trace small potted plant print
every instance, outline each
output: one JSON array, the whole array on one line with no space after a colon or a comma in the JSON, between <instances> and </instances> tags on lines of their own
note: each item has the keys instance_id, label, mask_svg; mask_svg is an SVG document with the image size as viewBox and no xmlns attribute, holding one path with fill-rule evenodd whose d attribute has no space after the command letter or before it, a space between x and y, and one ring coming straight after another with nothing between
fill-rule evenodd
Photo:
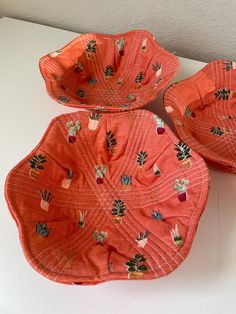
<instances>
[{"instance_id":1,"label":"small potted plant print","mask_svg":"<svg viewBox=\"0 0 236 314\"><path fill-rule=\"evenodd\" d=\"M137 95L135 94L129 94L127 97L129 103L135 102L137 99Z\"/></svg>"},{"instance_id":2,"label":"small potted plant print","mask_svg":"<svg viewBox=\"0 0 236 314\"><path fill-rule=\"evenodd\" d=\"M178 225L176 224L174 229L173 227L170 231L172 240L173 241L175 245L180 246L184 245L183 244L183 241L180 234L178 229Z\"/></svg>"},{"instance_id":3,"label":"small potted plant print","mask_svg":"<svg viewBox=\"0 0 236 314\"><path fill-rule=\"evenodd\" d=\"M107 132L107 145L111 154L114 154L115 152L116 147L117 143L116 139L115 139L114 135L111 130Z\"/></svg>"},{"instance_id":4,"label":"small potted plant print","mask_svg":"<svg viewBox=\"0 0 236 314\"><path fill-rule=\"evenodd\" d=\"M144 248L145 247L147 243L148 237L150 233L149 231L145 230L145 232L143 233L140 232L138 237L136 239L137 244L138 242L138 247Z\"/></svg>"},{"instance_id":5,"label":"small potted plant print","mask_svg":"<svg viewBox=\"0 0 236 314\"><path fill-rule=\"evenodd\" d=\"M101 184L103 183L103 179L105 175L106 171L106 166L102 164L101 166L97 165L95 166L96 178L96 182L97 184Z\"/></svg>"},{"instance_id":6,"label":"small potted plant print","mask_svg":"<svg viewBox=\"0 0 236 314\"><path fill-rule=\"evenodd\" d=\"M43 211L48 211L49 209L49 204L52 198L51 192L48 191L43 189L41 192L41 190L39 191L41 198L40 205L41 209L45 210Z\"/></svg>"},{"instance_id":7,"label":"small potted plant print","mask_svg":"<svg viewBox=\"0 0 236 314\"><path fill-rule=\"evenodd\" d=\"M61 54L62 52L62 50L58 50L56 51L51 53L50 55L53 59L54 58Z\"/></svg>"},{"instance_id":8,"label":"small potted plant print","mask_svg":"<svg viewBox=\"0 0 236 314\"><path fill-rule=\"evenodd\" d=\"M121 179L121 181L122 185L126 187L130 187L132 184L132 176L122 175L120 179Z\"/></svg>"},{"instance_id":9,"label":"small potted plant print","mask_svg":"<svg viewBox=\"0 0 236 314\"><path fill-rule=\"evenodd\" d=\"M77 61L76 63L75 61L75 66L74 71L75 73L79 73L83 72L83 67L82 63L81 63Z\"/></svg>"},{"instance_id":10,"label":"small potted plant print","mask_svg":"<svg viewBox=\"0 0 236 314\"><path fill-rule=\"evenodd\" d=\"M87 214L87 211L80 211L79 209L79 223L78 224L80 228L84 228L85 226L85 218Z\"/></svg>"},{"instance_id":11,"label":"small potted plant print","mask_svg":"<svg viewBox=\"0 0 236 314\"><path fill-rule=\"evenodd\" d=\"M136 160L139 167L142 167L146 162L146 158L147 160L148 155L146 151L140 151L137 155L137 160Z\"/></svg>"},{"instance_id":12,"label":"small potted plant print","mask_svg":"<svg viewBox=\"0 0 236 314\"><path fill-rule=\"evenodd\" d=\"M41 223L37 223L36 226L36 231L38 235L39 233L39 235L44 237L48 237L49 234L51 230L51 228L49 228L45 225L47 224Z\"/></svg>"},{"instance_id":13,"label":"small potted plant print","mask_svg":"<svg viewBox=\"0 0 236 314\"><path fill-rule=\"evenodd\" d=\"M146 38L142 40L141 48L142 52L145 52L146 50L147 42L147 38Z\"/></svg>"},{"instance_id":14,"label":"small potted plant print","mask_svg":"<svg viewBox=\"0 0 236 314\"><path fill-rule=\"evenodd\" d=\"M157 134L161 135L165 132L164 121L156 115L154 113L153 118L155 122L156 122L157 126L156 130Z\"/></svg>"},{"instance_id":15,"label":"small potted plant print","mask_svg":"<svg viewBox=\"0 0 236 314\"><path fill-rule=\"evenodd\" d=\"M99 232L96 230L95 232L94 230L93 236L96 241L96 245L102 245L102 247L105 243L107 236L108 238L108 233L103 231Z\"/></svg>"},{"instance_id":16,"label":"small potted plant print","mask_svg":"<svg viewBox=\"0 0 236 314\"><path fill-rule=\"evenodd\" d=\"M225 133L224 132L220 127L211 127L210 132L211 134L221 136Z\"/></svg>"},{"instance_id":17,"label":"small potted plant print","mask_svg":"<svg viewBox=\"0 0 236 314\"><path fill-rule=\"evenodd\" d=\"M140 89L142 87L141 83L142 83L145 77L143 71L142 71L138 73L135 79L135 83L137 84L137 88Z\"/></svg>"},{"instance_id":18,"label":"small potted plant print","mask_svg":"<svg viewBox=\"0 0 236 314\"><path fill-rule=\"evenodd\" d=\"M97 126L98 126L99 120L101 116L99 113L91 113L89 116L89 123L88 128L91 130L96 130Z\"/></svg>"},{"instance_id":19,"label":"small potted plant print","mask_svg":"<svg viewBox=\"0 0 236 314\"><path fill-rule=\"evenodd\" d=\"M114 68L111 66L107 66L104 71L105 79L110 79L114 74Z\"/></svg>"},{"instance_id":20,"label":"small potted plant print","mask_svg":"<svg viewBox=\"0 0 236 314\"><path fill-rule=\"evenodd\" d=\"M96 79L92 78L91 77L88 81L88 84L93 87L96 85L97 81Z\"/></svg>"},{"instance_id":21,"label":"small potted plant print","mask_svg":"<svg viewBox=\"0 0 236 314\"><path fill-rule=\"evenodd\" d=\"M194 112L189 109L191 108L187 107L186 107L184 115L191 118L195 118L196 116Z\"/></svg>"},{"instance_id":22,"label":"small potted plant print","mask_svg":"<svg viewBox=\"0 0 236 314\"><path fill-rule=\"evenodd\" d=\"M180 202L186 201L187 197L187 184L189 184L189 180L185 179L181 179L181 180L176 179L174 182L174 189L178 191L178 198Z\"/></svg>"},{"instance_id":23,"label":"small potted plant print","mask_svg":"<svg viewBox=\"0 0 236 314\"><path fill-rule=\"evenodd\" d=\"M115 199L113 203L112 214L114 216L113 221L115 224L121 224L122 222L122 217L125 215L126 207L123 201L119 199Z\"/></svg>"},{"instance_id":24,"label":"small potted plant print","mask_svg":"<svg viewBox=\"0 0 236 314\"><path fill-rule=\"evenodd\" d=\"M153 165L153 171L155 176L160 177L161 175L160 169L158 167L156 163Z\"/></svg>"},{"instance_id":25,"label":"small potted plant print","mask_svg":"<svg viewBox=\"0 0 236 314\"><path fill-rule=\"evenodd\" d=\"M152 65L152 69L153 69L155 73L156 71L156 77L159 77L161 75L162 71L162 64L161 63L157 63L156 61L156 63Z\"/></svg>"},{"instance_id":26,"label":"small potted plant print","mask_svg":"<svg viewBox=\"0 0 236 314\"><path fill-rule=\"evenodd\" d=\"M40 154L38 155L33 155L33 157L30 161L29 159L30 172L31 173L29 173L31 177L36 178L40 175L40 171L44 169L44 168L42 164L46 162L46 157L44 155Z\"/></svg>"},{"instance_id":27,"label":"small potted plant print","mask_svg":"<svg viewBox=\"0 0 236 314\"><path fill-rule=\"evenodd\" d=\"M118 52L119 56L123 56L124 54L124 47L125 41L122 37L122 39L118 39L116 40L116 44L118 48Z\"/></svg>"},{"instance_id":28,"label":"small potted plant print","mask_svg":"<svg viewBox=\"0 0 236 314\"><path fill-rule=\"evenodd\" d=\"M123 83L123 78L121 77L120 76L117 82L118 87L121 87Z\"/></svg>"},{"instance_id":29,"label":"small potted plant print","mask_svg":"<svg viewBox=\"0 0 236 314\"><path fill-rule=\"evenodd\" d=\"M76 137L77 131L79 131L81 127L81 125L80 121L75 121L77 122L71 121L69 123L68 121L66 125L68 129L68 136L67 138L69 143L74 143L76 141Z\"/></svg>"},{"instance_id":30,"label":"small potted plant print","mask_svg":"<svg viewBox=\"0 0 236 314\"><path fill-rule=\"evenodd\" d=\"M145 263L147 259L143 256L145 255L137 254L126 263L124 264L127 266L128 274L128 278L131 279L142 279L144 275L144 272L147 271L147 266L143 263Z\"/></svg>"},{"instance_id":31,"label":"small potted plant print","mask_svg":"<svg viewBox=\"0 0 236 314\"><path fill-rule=\"evenodd\" d=\"M64 96L59 96L58 100L59 98L59 102L68 103L69 103L70 99L68 97Z\"/></svg>"},{"instance_id":32,"label":"small potted plant print","mask_svg":"<svg viewBox=\"0 0 236 314\"><path fill-rule=\"evenodd\" d=\"M231 98L236 98L236 91L230 91L232 90L225 88L221 88L223 89L217 89L215 93L215 98L218 100L227 100Z\"/></svg>"},{"instance_id":33,"label":"small potted plant print","mask_svg":"<svg viewBox=\"0 0 236 314\"><path fill-rule=\"evenodd\" d=\"M234 69L236 69L236 62L228 61L226 62L224 62L224 69L227 71Z\"/></svg>"},{"instance_id":34,"label":"small potted plant print","mask_svg":"<svg viewBox=\"0 0 236 314\"><path fill-rule=\"evenodd\" d=\"M93 54L96 52L97 46L96 40L89 40L87 44L86 53L87 59L91 59Z\"/></svg>"},{"instance_id":35,"label":"small potted plant print","mask_svg":"<svg viewBox=\"0 0 236 314\"><path fill-rule=\"evenodd\" d=\"M152 215L153 220L164 221L164 219L160 212L155 210L153 210Z\"/></svg>"},{"instance_id":36,"label":"small potted plant print","mask_svg":"<svg viewBox=\"0 0 236 314\"><path fill-rule=\"evenodd\" d=\"M182 164L182 165L184 168L188 168L191 167L191 162L189 158L191 157L191 150L183 141L179 141L178 144L175 144L175 150L177 151L177 155L176 155L179 161L183 161Z\"/></svg>"},{"instance_id":37,"label":"small potted plant print","mask_svg":"<svg viewBox=\"0 0 236 314\"><path fill-rule=\"evenodd\" d=\"M80 98L85 98L86 96L86 91L83 89L78 89L76 93Z\"/></svg>"},{"instance_id":38,"label":"small potted plant print","mask_svg":"<svg viewBox=\"0 0 236 314\"><path fill-rule=\"evenodd\" d=\"M61 184L62 188L68 189L70 186L72 180L74 176L74 171L70 169L68 169L67 172L67 174L65 178L64 177Z\"/></svg>"}]
</instances>

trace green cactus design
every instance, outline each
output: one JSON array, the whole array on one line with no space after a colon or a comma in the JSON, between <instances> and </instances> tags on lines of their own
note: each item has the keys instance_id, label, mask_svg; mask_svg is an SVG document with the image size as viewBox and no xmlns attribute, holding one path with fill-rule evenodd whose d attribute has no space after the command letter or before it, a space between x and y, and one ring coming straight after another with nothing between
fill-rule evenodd
<instances>
[{"instance_id":1,"label":"green cactus design","mask_svg":"<svg viewBox=\"0 0 236 314\"><path fill-rule=\"evenodd\" d=\"M140 151L137 155L137 162L138 166L140 166L144 165L148 156L148 154L144 151Z\"/></svg>"},{"instance_id":2,"label":"green cactus design","mask_svg":"<svg viewBox=\"0 0 236 314\"><path fill-rule=\"evenodd\" d=\"M48 237L49 234L51 230L51 228L49 228L45 225L47 224L41 223L37 223L36 226L36 231L38 235L39 233L39 235L44 237Z\"/></svg>"},{"instance_id":3,"label":"green cactus design","mask_svg":"<svg viewBox=\"0 0 236 314\"><path fill-rule=\"evenodd\" d=\"M77 95L81 98L85 98L86 96L86 91L83 89L78 89L76 93L76 95Z\"/></svg>"},{"instance_id":4,"label":"green cactus design","mask_svg":"<svg viewBox=\"0 0 236 314\"><path fill-rule=\"evenodd\" d=\"M125 216L126 207L123 201L119 199L115 199L113 203L112 214L114 216L120 217Z\"/></svg>"},{"instance_id":5,"label":"green cactus design","mask_svg":"<svg viewBox=\"0 0 236 314\"><path fill-rule=\"evenodd\" d=\"M210 131L210 133L212 133L214 135L222 136L224 134L223 130L219 127L212 127Z\"/></svg>"},{"instance_id":6,"label":"green cactus design","mask_svg":"<svg viewBox=\"0 0 236 314\"><path fill-rule=\"evenodd\" d=\"M219 100L225 100L229 99L230 95L230 89L224 88L220 89L217 89L215 93L215 98Z\"/></svg>"},{"instance_id":7,"label":"green cactus design","mask_svg":"<svg viewBox=\"0 0 236 314\"><path fill-rule=\"evenodd\" d=\"M123 185L132 185L132 176L122 175L120 179L121 179L122 186Z\"/></svg>"},{"instance_id":8,"label":"green cactus design","mask_svg":"<svg viewBox=\"0 0 236 314\"><path fill-rule=\"evenodd\" d=\"M38 155L34 155L32 159L30 161L29 159L29 164L31 168L38 170L43 170L44 168L42 164L46 162L46 157L44 155L40 154Z\"/></svg>"},{"instance_id":9,"label":"green cactus design","mask_svg":"<svg viewBox=\"0 0 236 314\"><path fill-rule=\"evenodd\" d=\"M145 255L137 254L127 262L125 264L128 268L128 272L140 272L147 271L147 266L144 264L142 263L146 262L147 259L143 256Z\"/></svg>"},{"instance_id":10,"label":"green cactus design","mask_svg":"<svg viewBox=\"0 0 236 314\"><path fill-rule=\"evenodd\" d=\"M92 54L96 52L97 46L96 40L89 40L87 44L87 46L86 51L90 54Z\"/></svg>"},{"instance_id":11,"label":"green cactus design","mask_svg":"<svg viewBox=\"0 0 236 314\"><path fill-rule=\"evenodd\" d=\"M59 96L59 101L66 103L68 103L70 100L68 97L64 96Z\"/></svg>"},{"instance_id":12,"label":"green cactus design","mask_svg":"<svg viewBox=\"0 0 236 314\"><path fill-rule=\"evenodd\" d=\"M99 232L96 230L95 232L94 230L93 236L96 241L97 245L98 244L104 245L107 237L108 237L108 233L103 231Z\"/></svg>"},{"instance_id":13,"label":"green cactus design","mask_svg":"<svg viewBox=\"0 0 236 314\"><path fill-rule=\"evenodd\" d=\"M107 66L104 71L105 78L107 78L107 79L113 76L114 74L114 67L110 66Z\"/></svg>"},{"instance_id":14,"label":"green cactus design","mask_svg":"<svg viewBox=\"0 0 236 314\"><path fill-rule=\"evenodd\" d=\"M183 141L179 141L179 143L177 144L175 144L175 150L177 151L177 155L176 155L179 161L185 160L191 157L191 150Z\"/></svg>"}]
</instances>

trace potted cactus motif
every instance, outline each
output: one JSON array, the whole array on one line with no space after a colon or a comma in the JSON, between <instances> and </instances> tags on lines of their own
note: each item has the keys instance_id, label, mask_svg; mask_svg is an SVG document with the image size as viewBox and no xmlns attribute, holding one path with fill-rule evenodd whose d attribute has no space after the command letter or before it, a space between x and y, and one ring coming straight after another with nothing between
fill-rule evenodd
<instances>
[{"instance_id":1,"label":"potted cactus motif","mask_svg":"<svg viewBox=\"0 0 236 314\"><path fill-rule=\"evenodd\" d=\"M114 134L110 131L108 131L107 134L107 145L112 155L113 154L115 153L115 151L117 143L116 138L115 140Z\"/></svg>"},{"instance_id":2,"label":"potted cactus motif","mask_svg":"<svg viewBox=\"0 0 236 314\"><path fill-rule=\"evenodd\" d=\"M123 83L123 78L121 77L119 77L117 83L118 87L121 87Z\"/></svg>"},{"instance_id":3,"label":"potted cactus motif","mask_svg":"<svg viewBox=\"0 0 236 314\"><path fill-rule=\"evenodd\" d=\"M87 59L91 59L93 54L96 52L97 46L96 40L89 40L87 44L86 53L86 55Z\"/></svg>"},{"instance_id":4,"label":"potted cactus motif","mask_svg":"<svg viewBox=\"0 0 236 314\"><path fill-rule=\"evenodd\" d=\"M79 220L78 224L80 228L84 228L85 226L85 218L87 214L87 211L82 212L82 211L79 210Z\"/></svg>"},{"instance_id":5,"label":"potted cactus motif","mask_svg":"<svg viewBox=\"0 0 236 314\"><path fill-rule=\"evenodd\" d=\"M89 116L89 123L88 128L91 130L96 130L97 126L98 126L99 120L101 116L99 113L91 113Z\"/></svg>"},{"instance_id":6,"label":"potted cactus motif","mask_svg":"<svg viewBox=\"0 0 236 314\"><path fill-rule=\"evenodd\" d=\"M145 76L144 75L143 71L142 71L138 73L135 79L135 83L137 84L137 88L139 89L143 86L141 84L144 79Z\"/></svg>"},{"instance_id":7,"label":"potted cactus motif","mask_svg":"<svg viewBox=\"0 0 236 314\"><path fill-rule=\"evenodd\" d=\"M180 202L186 201L187 197L187 184L189 184L189 180L185 179L181 179L181 180L176 179L174 182L174 189L178 191L178 198Z\"/></svg>"},{"instance_id":8,"label":"potted cactus motif","mask_svg":"<svg viewBox=\"0 0 236 314\"><path fill-rule=\"evenodd\" d=\"M188 168L191 167L191 161L189 159L191 156L191 150L183 141L179 141L178 144L175 144L175 150L177 151L177 155L176 155L179 161L183 161L182 164L184 168Z\"/></svg>"},{"instance_id":9,"label":"potted cactus motif","mask_svg":"<svg viewBox=\"0 0 236 314\"><path fill-rule=\"evenodd\" d=\"M77 61L76 63L75 61L75 66L74 71L75 73L79 73L83 72L83 67L82 63L81 63Z\"/></svg>"},{"instance_id":10,"label":"potted cactus motif","mask_svg":"<svg viewBox=\"0 0 236 314\"><path fill-rule=\"evenodd\" d=\"M231 98L236 98L236 91L231 91L231 90L227 88L223 88L221 89L217 89L214 95L217 100L227 100Z\"/></svg>"},{"instance_id":11,"label":"potted cactus motif","mask_svg":"<svg viewBox=\"0 0 236 314\"><path fill-rule=\"evenodd\" d=\"M72 180L74 176L74 174L73 170L69 169L68 168L66 178L63 178L62 182L61 184L62 188L68 189L70 186Z\"/></svg>"},{"instance_id":12,"label":"potted cactus motif","mask_svg":"<svg viewBox=\"0 0 236 314\"><path fill-rule=\"evenodd\" d=\"M69 143L74 143L76 141L76 137L77 131L79 131L81 127L81 125L80 121L74 122L75 121L70 121L69 123L68 121L66 125L68 129L68 136L67 138Z\"/></svg>"},{"instance_id":13,"label":"potted cactus motif","mask_svg":"<svg viewBox=\"0 0 236 314\"><path fill-rule=\"evenodd\" d=\"M136 160L139 167L142 167L146 162L146 160L148 156L147 152L143 151L140 151L137 155L137 160Z\"/></svg>"},{"instance_id":14,"label":"potted cactus motif","mask_svg":"<svg viewBox=\"0 0 236 314\"><path fill-rule=\"evenodd\" d=\"M43 211L48 211L49 209L49 204L52 198L51 192L48 191L43 189L42 191L39 191L41 198L40 205L41 209L45 210Z\"/></svg>"},{"instance_id":15,"label":"potted cactus motif","mask_svg":"<svg viewBox=\"0 0 236 314\"><path fill-rule=\"evenodd\" d=\"M176 224L174 229L173 227L170 231L172 240L173 241L175 245L180 246L184 245L183 244L183 241L180 234L178 229L178 225Z\"/></svg>"},{"instance_id":16,"label":"potted cactus motif","mask_svg":"<svg viewBox=\"0 0 236 314\"><path fill-rule=\"evenodd\" d=\"M120 179L121 179L121 181L122 185L126 187L130 187L132 184L132 176L122 175Z\"/></svg>"},{"instance_id":17,"label":"potted cactus motif","mask_svg":"<svg viewBox=\"0 0 236 314\"><path fill-rule=\"evenodd\" d=\"M152 215L153 220L165 221L163 217L159 211L153 210Z\"/></svg>"},{"instance_id":18,"label":"potted cactus motif","mask_svg":"<svg viewBox=\"0 0 236 314\"><path fill-rule=\"evenodd\" d=\"M127 96L128 102L129 103L131 103L136 101L137 99L137 95L135 94L130 94Z\"/></svg>"},{"instance_id":19,"label":"potted cactus motif","mask_svg":"<svg viewBox=\"0 0 236 314\"><path fill-rule=\"evenodd\" d=\"M186 107L184 115L191 118L195 118L196 116L194 112L189 109L191 108L187 107Z\"/></svg>"},{"instance_id":20,"label":"potted cactus motif","mask_svg":"<svg viewBox=\"0 0 236 314\"><path fill-rule=\"evenodd\" d=\"M156 63L152 65L152 69L153 69L155 73L156 71L156 77L159 77L161 75L162 71L162 64L161 63L157 63L156 61Z\"/></svg>"},{"instance_id":21,"label":"potted cactus motif","mask_svg":"<svg viewBox=\"0 0 236 314\"><path fill-rule=\"evenodd\" d=\"M122 39L118 39L116 40L116 44L118 48L118 52L119 56L123 56L124 54L124 47L125 41L123 37Z\"/></svg>"},{"instance_id":22,"label":"potted cactus motif","mask_svg":"<svg viewBox=\"0 0 236 314\"><path fill-rule=\"evenodd\" d=\"M64 96L59 96L59 98L58 98L60 102L69 103L70 99L68 97ZM65 89L65 88L64 87L64 89Z\"/></svg>"},{"instance_id":23,"label":"potted cactus motif","mask_svg":"<svg viewBox=\"0 0 236 314\"><path fill-rule=\"evenodd\" d=\"M235 70L236 68L236 62L228 61L226 62L224 62L224 68L226 71L233 70L231 69Z\"/></svg>"},{"instance_id":24,"label":"potted cactus motif","mask_svg":"<svg viewBox=\"0 0 236 314\"><path fill-rule=\"evenodd\" d=\"M141 48L142 52L145 52L146 50L147 42L147 38L146 38L142 40Z\"/></svg>"},{"instance_id":25,"label":"potted cactus motif","mask_svg":"<svg viewBox=\"0 0 236 314\"><path fill-rule=\"evenodd\" d=\"M103 231L99 232L96 230L95 232L94 230L93 236L96 241L96 245L102 245L102 247L105 243L107 236L108 238L108 233Z\"/></svg>"},{"instance_id":26,"label":"potted cactus motif","mask_svg":"<svg viewBox=\"0 0 236 314\"><path fill-rule=\"evenodd\" d=\"M142 279L144 275L144 272L147 271L147 266L143 263L145 263L147 259L143 256L145 255L137 254L126 263L124 264L127 266L128 274L128 279Z\"/></svg>"},{"instance_id":27,"label":"potted cactus motif","mask_svg":"<svg viewBox=\"0 0 236 314\"><path fill-rule=\"evenodd\" d=\"M47 224L41 223L37 223L36 226L36 231L38 235L39 233L39 235L44 237L48 237L49 233L51 230L51 228L49 228L45 225Z\"/></svg>"},{"instance_id":28,"label":"potted cactus motif","mask_svg":"<svg viewBox=\"0 0 236 314\"><path fill-rule=\"evenodd\" d=\"M77 95L81 98L85 98L86 96L86 91L83 89L78 89L76 93L76 95Z\"/></svg>"},{"instance_id":29,"label":"potted cactus motif","mask_svg":"<svg viewBox=\"0 0 236 314\"><path fill-rule=\"evenodd\" d=\"M105 175L106 171L106 166L102 164L101 166L97 165L95 166L96 178L96 182L97 184L101 184L103 183L103 179Z\"/></svg>"},{"instance_id":30,"label":"potted cactus motif","mask_svg":"<svg viewBox=\"0 0 236 314\"><path fill-rule=\"evenodd\" d=\"M113 203L112 214L114 216L113 221L115 224L121 224L122 222L122 218L125 214L126 207L123 201L119 199L115 199Z\"/></svg>"},{"instance_id":31,"label":"potted cactus motif","mask_svg":"<svg viewBox=\"0 0 236 314\"><path fill-rule=\"evenodd\" d=\"M211 131L210 129L211 134L221 136L225 133L224 132L220 127L211 127Z\"/></svg>"},{"instance_id":32,"label":"potted cactus motif","mask_svg":"<svg viewBox=\"0 0 236 314\"><path fill-rule=\"evenodd\" d=\"M161 135L162 134L165 132L164 123L164 121L156 115L154 113L153 118L155 122L156 122L157 126L156 130L157 134Z\"/></svg>"},{"instance_id":33,"label":"potted cactus motif","mask_svg":"<svg viewBox=\"0 0 236 314\"><path fill-rule=\"evenodd\" d=\"M140 232L138 237L137 237L135 241L138 243L138 247L144 248L147 243L148 237L150 233L149 231L145 230L145 232L143 233Z\"/></svg>"},{"instance_id":34,"label":"potted cactus motif","mask_svg":"<svg viewBox=\"0 0 236 314\"><path fill-rule=\"evenodd\" d=\"M105 80L106 79L110 79L114 74L114 67L110 66L107 66L104 71Z\"/></svg>"},{"instance_id":35,"label":"potted cactus motif","mask_svg":"<svg viewBox=\"0 0 236 314\"><path fill-rule=\"evenodd\" d=\"M160 177L161 175L161 173L157 165L156 166L156 162L153 166L153 171L155 176Z\"/></svg>"},{"instance_id":36,"label":"potted cactus motif","mask_svg":"<svg viewBox=\"0 0 236 314\"><path fill-rule=\"evenodd\" d=\"M31 177L36 178L40 175L40 171L44 169L44 168L42 164L46 162L46 157L44 155L40 154L38 155L33 155L33 157L30 161L29 159L30 172L31 173L29 173Z\"/></svg>"},{"instance_id":37,"label":"potted cactus motif","mask_svg":"<svg viewBox=\"0 0 236 314\"><path fill-rule=\"evenodd\" d=\"M96 85L97 81L97 80L91 77L88 81L88 84L93 87Z\"/></svg>"}]
</instances>

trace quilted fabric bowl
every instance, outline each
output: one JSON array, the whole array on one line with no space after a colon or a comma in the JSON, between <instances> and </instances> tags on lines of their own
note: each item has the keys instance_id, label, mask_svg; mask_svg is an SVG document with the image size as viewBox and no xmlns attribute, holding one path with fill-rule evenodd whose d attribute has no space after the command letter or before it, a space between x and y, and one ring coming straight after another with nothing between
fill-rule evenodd
<instances>
[{"instance_id":1,"label":"quilted fabric bowl","mask_svg":"<svg viewBox=\"0 0 236 314\"><path fill-rule=\"evenodd\" d=\"M78 37L61 49L42 57L40 61L40 69L45 81L48 94L56 101L68 106L106 111L116 111L136 109L143 106L152 101L174 76L179 66L178 59L159 45L152 34L143 30L134 30L126 33L113 35L101 34L86 34Z\"/></svg>"},{"instance_id":2,"label":"quilted fabric bowl","mask_svg":"<svg viewBox=\"0 0 236 314\"><path fill-rule=\"evenodd\" d=\"M179 136L187 144L193 149L200 154L212 165L223 171L236 174L236 63L226 60L219 60L208 64L201 70L190 78L174 84L168 88L164 95L164 103L166 109L174 123Z\"/></svg>"},{"instance_id":3,"label":"quilted fabric bowl","mask_svg":"<svg viewBox=\"0 0 236 314\"><path fill-rule=\"evenodd\" d=\"M159 117L146 110L137 110L124 113L110 114L97 115L96 120L87 111L62 115L53 119L38 146L14 168L7 177L5 192L8 205L19 229L20 240L26 257L35 270L50 279L66 284L95 284L110 280L123 279L153 279L169 274L181 264L189 252L207 197L209 182L208 171L203 159L177 138Z\"/></svg>"}]
</instances>

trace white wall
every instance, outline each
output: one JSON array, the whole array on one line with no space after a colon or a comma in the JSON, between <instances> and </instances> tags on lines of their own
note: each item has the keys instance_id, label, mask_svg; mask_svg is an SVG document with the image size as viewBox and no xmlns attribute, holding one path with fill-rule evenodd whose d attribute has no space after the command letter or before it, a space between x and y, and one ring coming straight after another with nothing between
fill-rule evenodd
<instances>
[{"instance_id":1,"label":"white wall","mask_svg":"<svg viewBox=\"0 0 236 314\"><path fill-rule=\"evenodd\" d=\"M79 32L97 32L110 33L121 32L136 28L144 28L153 32L162 45L182 56L204 61L209 61L218 58L223 58L236 59L236 0L168 0L164 1L152 0L147 1L143 0L33 0L0 0L0 17L5 16L17 18L51 26Z\"/></svg>"}]
</instances>

